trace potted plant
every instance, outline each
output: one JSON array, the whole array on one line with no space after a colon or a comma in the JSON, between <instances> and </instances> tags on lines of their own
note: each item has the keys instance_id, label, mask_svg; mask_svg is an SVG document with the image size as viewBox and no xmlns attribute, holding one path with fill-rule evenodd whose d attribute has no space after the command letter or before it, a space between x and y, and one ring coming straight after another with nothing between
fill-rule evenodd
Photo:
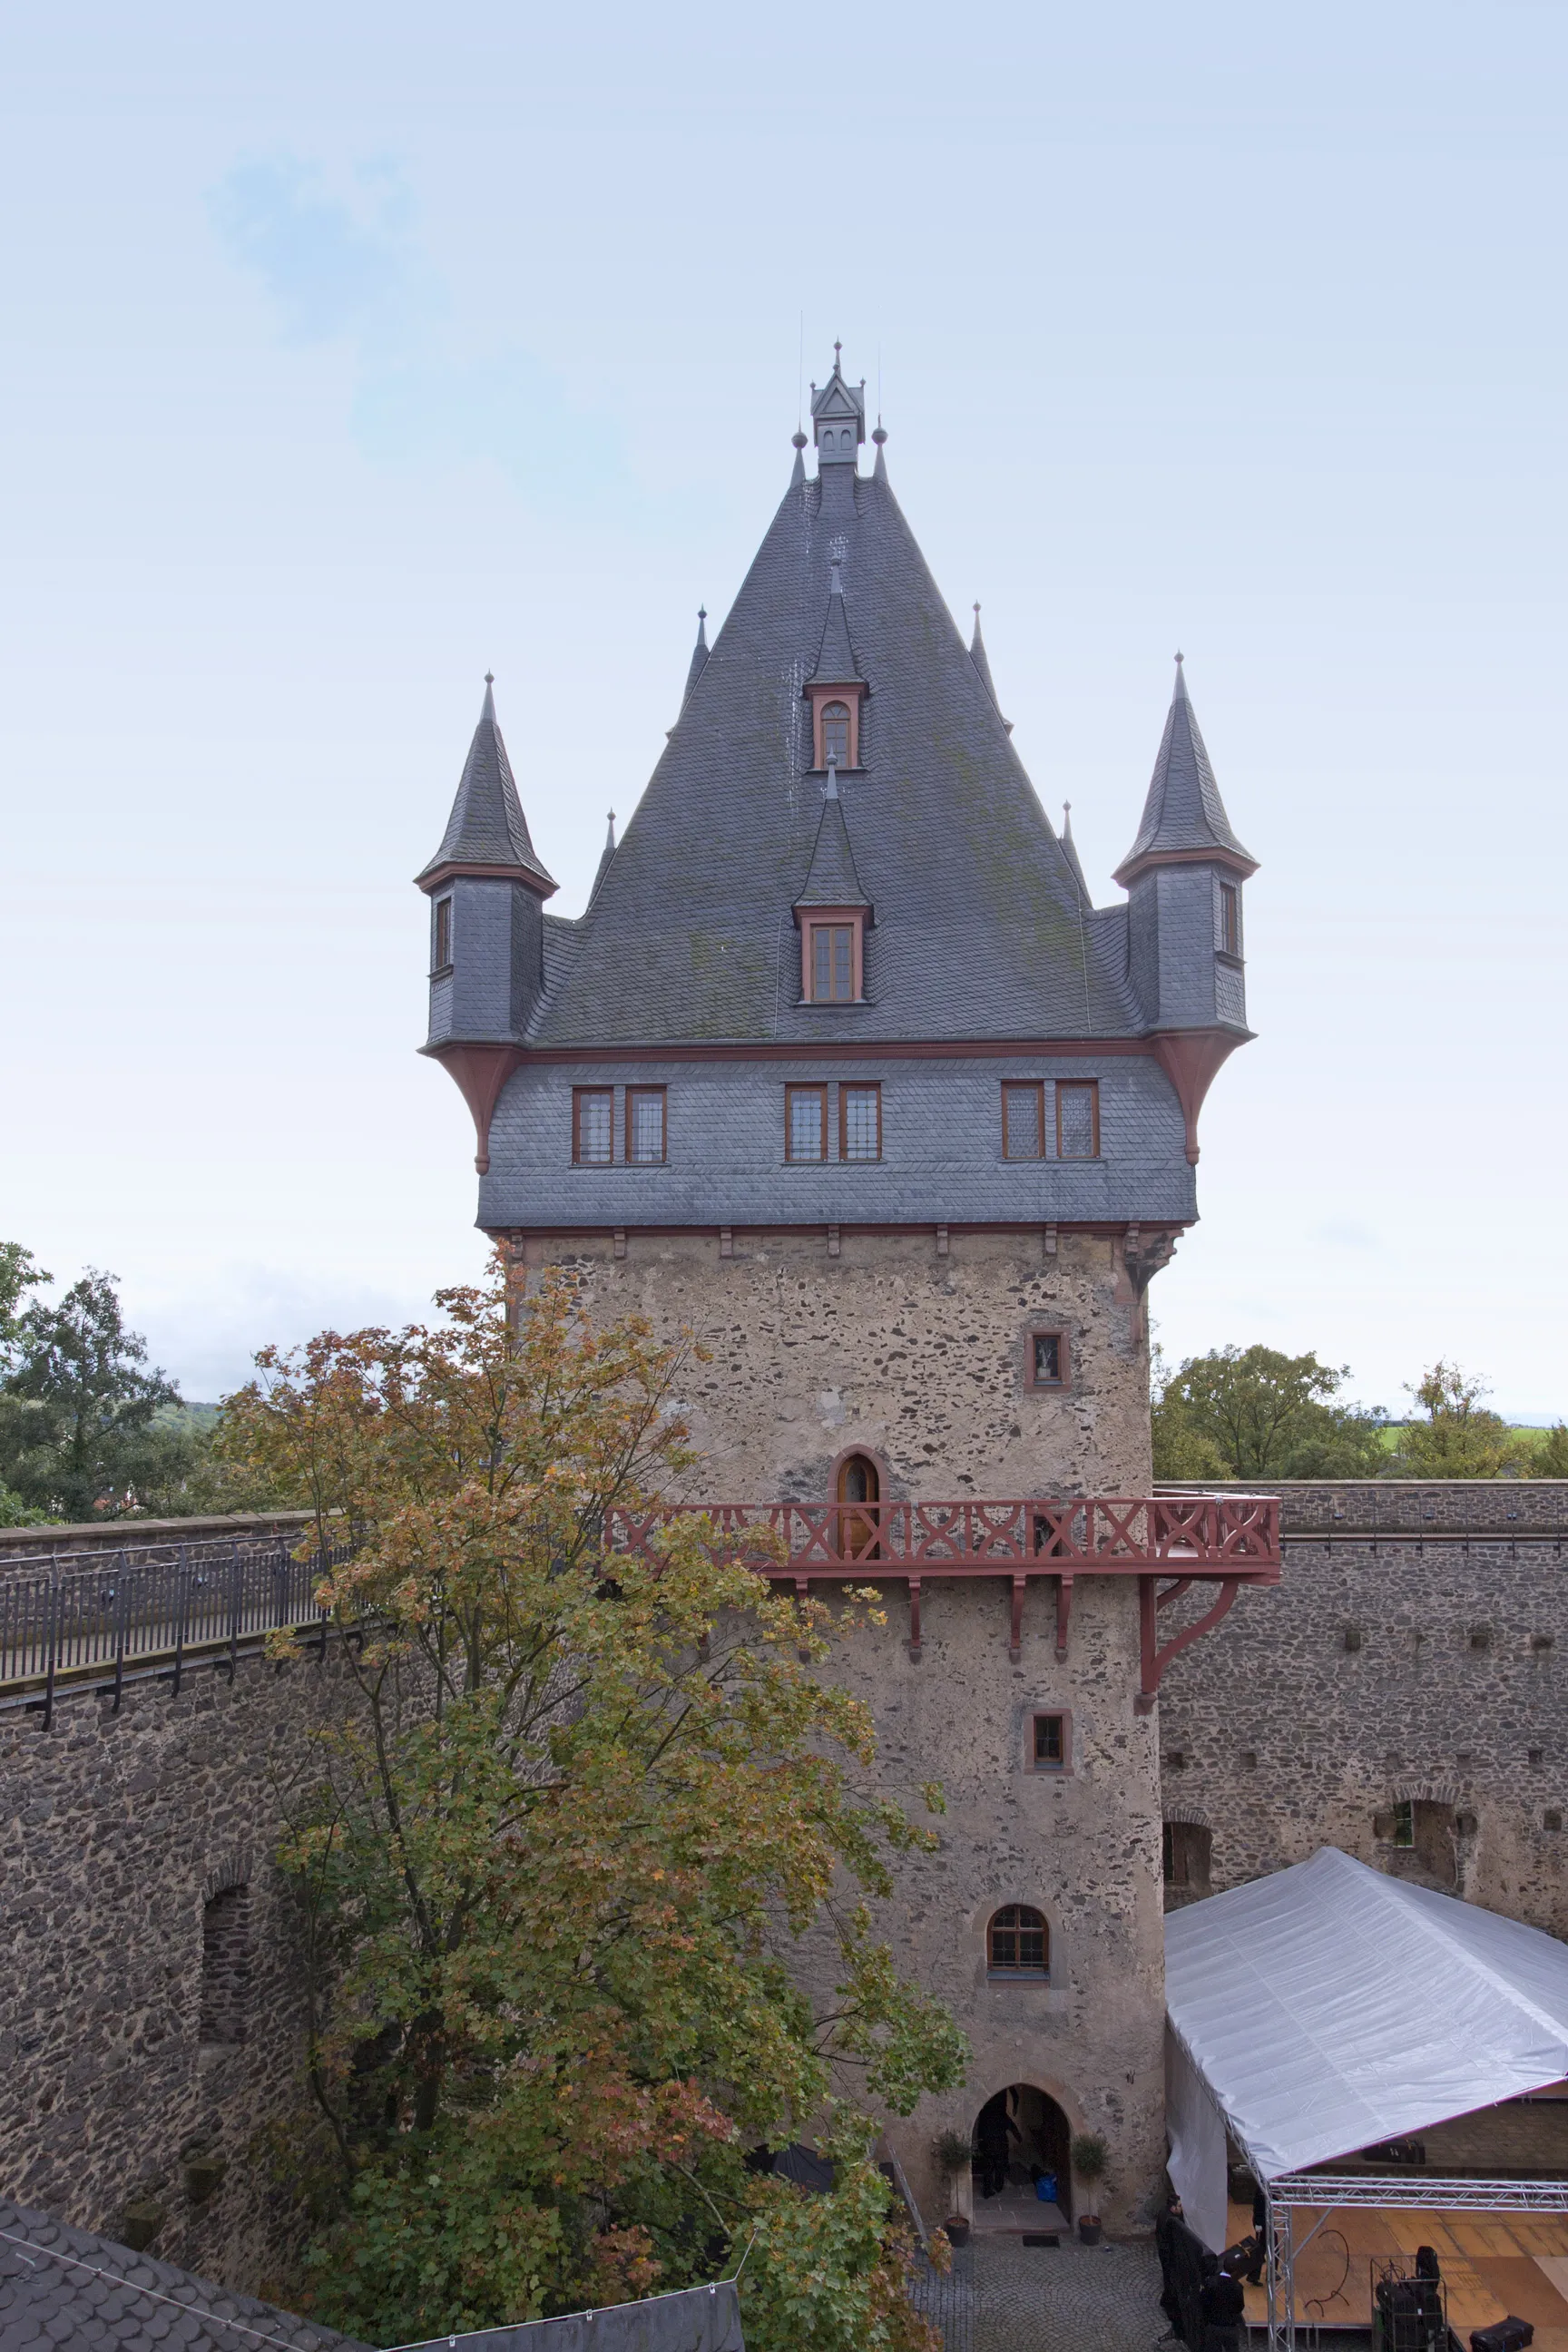
<instances>
[{"instance_id":1,"label":"potted plant","mask_svg":"<svg viewBox=\"0 0 1568 2352\"><path fill-rule=\"evenodd\" d=\"M933 2156L949 2190L950 2213L943 2226L951 2243L957 2247L968 2242L971 2225L968 2216L959 2210L961 2184L970 2179L973 2147L968 2136L950 2128L938 2135L932 2145Z\"/></svg>"},{"instance_id":2,"label":"potted plant","mask_svg":"<svg viewBox=\"0 0 1568 2352\"><path fill-rule=\"evenodd\" d=\"M1101 2224L1098 2206L1098 2185L1108 2170L1109 2153L1104 2138L1096 2133L1084 2133L1073 2137L1070 2151L1073 2172L1085 2191L1078 2223L1079 2241L1086 2245L1097 2245L1101 2240Z\"/></svg>"}]
</instances>

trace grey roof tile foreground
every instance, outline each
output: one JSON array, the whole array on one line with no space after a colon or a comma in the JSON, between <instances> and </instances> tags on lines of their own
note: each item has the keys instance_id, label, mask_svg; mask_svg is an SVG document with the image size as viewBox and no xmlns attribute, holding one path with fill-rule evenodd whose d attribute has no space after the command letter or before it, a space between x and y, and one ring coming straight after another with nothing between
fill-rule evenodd
<instances>
[{"instance_id":1,"label":"grey roof tile foreground","mask_svg":"<svg viewBox=\"0 0 1568 2352\"><path fill-rule=\"evenodd\" d=\"M168 2263L0 2199L0 2352L255 2352L261 2347L279 2347L281 2352L367 2352L357 2341L247 2296L233 2293Z\"/></svg>"}]
</instances>

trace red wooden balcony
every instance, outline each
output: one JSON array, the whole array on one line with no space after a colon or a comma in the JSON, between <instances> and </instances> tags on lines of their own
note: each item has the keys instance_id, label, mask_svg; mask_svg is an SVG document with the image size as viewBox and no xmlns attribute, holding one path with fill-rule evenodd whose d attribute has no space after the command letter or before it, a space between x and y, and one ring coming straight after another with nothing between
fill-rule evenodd
<instances>
[{"instance_id":1,"label":"red wooden balcony","mask_svg":"<svg viewBox=\"0 0 1568 2352\"><path fill-rule=\"evenodd\" d=\"M680 1518L703 1517L712 1525L714 1550L737 1556L773 1581L791 1581L804 1599L814 1582L904 1582L909 1591L910 1655L921 1656L921 1592L924 1578L1006 1578L1011 1585L1009 1646L1015 1662L1021 1654L1023 1612L1029 1581L1048 1577L1055 1587L1057 1656L1066 1659L1073 1583L1079 1575L1136 1576L1140 1580L1142 1645L1141 1709L1152 1706L1165 1664L1225 1615L1241 1584L1271 1585L1280 1580L1279 1505L1277 1496L1234 1494L1158 1497L831 1503L689 1504L638 1513L613 1509L606 1517L606 1549L646 1552L662 1527ZM1179 1600L1197 1581L1219 1586L1211 1609L1160 1641L1159 1612Z\"/></svg>"}]
</instances>

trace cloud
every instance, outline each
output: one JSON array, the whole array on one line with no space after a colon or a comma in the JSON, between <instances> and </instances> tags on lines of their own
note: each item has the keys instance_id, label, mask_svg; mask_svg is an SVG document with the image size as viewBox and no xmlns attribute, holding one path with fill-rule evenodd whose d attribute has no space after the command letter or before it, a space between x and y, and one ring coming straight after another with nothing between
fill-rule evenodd
<instances>
[{"instance_id":1,"label":"cloud","mask_svg":"<svg viewBox=\"0 0 1568 2352\"><path fill-rule=\"evenodd\" d=\"M302 344L324 342L395 313L425 295L412 237L414 205L395 164L381 160L357 166L345 195L328 194L320 170L291 156L246 162L230 171L208 199L213 224L236 261L260 279L278 308L286 341Z\"/></svg>"}]
</instances>

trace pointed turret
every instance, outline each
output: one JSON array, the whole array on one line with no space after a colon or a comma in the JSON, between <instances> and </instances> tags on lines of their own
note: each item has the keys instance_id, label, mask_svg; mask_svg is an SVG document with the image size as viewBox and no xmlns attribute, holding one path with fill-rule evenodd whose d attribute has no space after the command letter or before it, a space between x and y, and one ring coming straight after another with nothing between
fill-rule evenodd
<instances>
[{"instance_id":1,"label":"pointed turret","mask_svg":"<svg viewBox=\"0 0 1568 2352\"><path fill-rule=\"evenodd\" d=\"M1137 838L1115 877L1128 890L1128 973L1163 1065L1178 1094L1186 1121L1188 1159L1197 1160L1196 1118L1213 1074L1234 1047L1247 1037L1241 886L1258 866L1231 829L1186 688L1183 658L1179 653L1174 689Z\"/></svg>"},{"instance_id":2,"label":"pointed turret","mask_svg":"<svg viewBox=\"0 0 1568 2352\"><path fill-rule=\"evenodd\" d=\"M433 858L416 878L418 886L430 893L454 874L511 874L545 898L559 887L535 854L497 718L493 694L493 674L487 673L482 708L441 843Z\"/></svg>"},{"instance_id":3,"label":"pointed turret","mask_svg":"<svg viewBox=\"0 0 1568 2352\"><path fill-rule=\"evenodd\" d=\"M1255 871L1258 864L1240 844L1230 826L1185 685L1184 657L1178 652L1173 698L1135 843L1114 875L1126 887L1152 863L1211 858L1245 877Z\"/></svg>"},{"instance_id":4,"label":"pointed turret","mask_svg":"<svg viewBox=\"0 0 1568 2352\"><path fill-rule=\"evenodd\" d=\"M816 667L809 683L811 687L844 687L863 685L849 634L839 562L835 558L831 563L828 604Z\"/></svg>"},{"instance_id":5,"label":"pointed turret","mask_svg":"<svg viewBox=\"0 0 1568 2352\"><path fill-rule=\"evenodd\" d=\"M689 696L708 661L710 653L705 632L706 614L705 607L700 607L698 635L688 672L683 700Z\"/></svg>"},{"instance_id":6,"label":"pointed turret","mask_svg":"<svg viewBox=\"0 0 1568 2352\"><path fill-rule=\"evenodd\" d=\"M1085 906L1092 904L1072 832L1070 817L1070 800L1063 803L1064 818L1060 844Z\"/></svg>"},{"instance_id":7,"label":"pointed turret","mask_svg":"<svg viewBox=\"0 0 1568 2352\"><path fill-rule=\"evenodd\" d=\"M861 741L864 700L870 689L860 673L848 626L839 559L831 560L829 595L816 666L803 691L812 705L812 767L818 771L837 767L858 771L863 764Z\"/></svg>"},{"instance_id":8,"label":"pointed turret","mask_svg":"<svg viewBox=\"0 0 1568 2352\"><path fill-rule=\"evenodd\" d=\"M487 673L483 705L440 847L416 880L432 900L429 1034L424 1050L445 1063L461 1089L475 1118L479 1173L488 1171L489 1121L501 1090L521 1058L521 1041L543 992L543 902L558 887L534 852L495 711L492 677Z\"/></svg>"},{"instance_id":9,"label":"pointed turret","mask_svg":"<svg viewBox=\"0 0 1568 2352\"><path fill-rule=\"evenodd\" d=\"M615 856L616 847L616 813L612 808L607 814L607 830L605 842L596 871L590 899L595 895Z\"/></svg>"},{"instance_id":10,"label":"pointed turret","mask_svg":"<svg viewBox=\"0 0 1568 2352\"><path fill-rule=\"evenodd\" d=\"M795 908L856 908L870 914L871 907L857 870L842 800L838 794L836 768L830 767L810 866L803 889L795 902Z\"/></svg>"},{"instance_id":11,"label":"pointed turret","mask_svg":"<svg viewBox=\"0 0 1568 2352\"><path fill-rule=\"evenodd\" d=\"M887 485L888 476L885 457L885 446L889 437L879 415L878 425L871 436L876 447L876 456L873 467L873 479L879 484Z\"/></svg>"},{"instance_id":12,"label":"pointed turret","mask_svg":"<svg viewBox=\"0 0 1568 2352\"><path fill-rule=\"evenodd\" d=\"M974 621L970 655L1003 725L1009 736L1013 730L1012 722L1003 718L982 634L980 604L976 601L973 605Z\"/></svg>"},{"instance_id":13,"label":"pointed turret","mask_svg":"<svg viewBox=\"0 0 1568 2352\"><path fill-rule=\"evenodd\" d=\"M807 445L807 436L799 428L792 437L792 444L795 453L792 469L790 486L792 490L803 488L806 479L804 460L804 452Z\"/></svg>"},{"instance_id":14,"label":"pointed turret","mask_svg":"<svg viewBox=\"0 0 1568 2352\"><path fill-rule=\"evenodd\" d=\"M802 942L801 996L803 1004L844 1005L864 1003L865 936L874 921L873 908L858 872L835 766L830 762L808 875L793 908Z\"/></svg>"},{"instance_id":15,"label":"pointed turret","mask_svg":"<svg viewBox=\"0 0 1568 2352\"><path fill-rule=\"evenodd\" d=\"M866 438L864 381L857 390L845 380L841 368L841 343L835 341L835 364L827 383L819 391L815 382L812 386L811 412L819 466L856 465L858 449Z\"/></svg>"}]
</instances>

